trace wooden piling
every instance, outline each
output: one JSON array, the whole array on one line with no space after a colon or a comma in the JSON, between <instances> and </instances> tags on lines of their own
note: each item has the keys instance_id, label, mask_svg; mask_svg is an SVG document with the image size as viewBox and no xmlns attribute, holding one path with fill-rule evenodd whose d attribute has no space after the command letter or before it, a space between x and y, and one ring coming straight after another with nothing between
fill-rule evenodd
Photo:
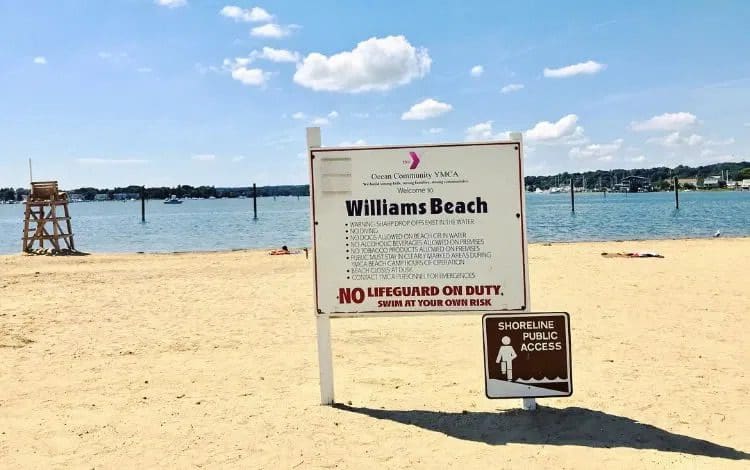
<instances>
[{"instance_id":1,"label":"wooden piling","mask_svg":"<svg viewBox=\"0 0 750 470\"><path fill-rule=\"evenodd\" d=\"M678 178L674 176L674 183L675 203L675 208L679 210L679 199L678 182Z\"/></svg>"},{"instance_id":2,"label":"wooden piling","mask_svg":"<svg viewBox=\"0 0 750 470\"><path fill-rule=\"evenodd\" d=\"M257 184L253 183L253 207L254 215L253 219L257 221L257 190L256 185Z\"/></svg>"},{"instance_id":3,"label":"wooden piling","mask_svg":"<svg viewBox=\"0 0 750 470\"><path fill-rule=\"evenodd\" d=\"M145 212L145 199L146 195L145 186L142 186L141 191L140 197L141 201L141 207L142 223L146 223Z\"/></svg>"},{"instance_id":4,"label":"wooden piling","mask_svg":"<svg viewBox=\"0 0 750 470\"><path fill-rule=\"evenodd\" d=\"M571 206L571 211L574 212L575 212L575 200L574 191L574 187L573 185L574 181L571 177L570 184Z\"/></svg>"}]
</instances>

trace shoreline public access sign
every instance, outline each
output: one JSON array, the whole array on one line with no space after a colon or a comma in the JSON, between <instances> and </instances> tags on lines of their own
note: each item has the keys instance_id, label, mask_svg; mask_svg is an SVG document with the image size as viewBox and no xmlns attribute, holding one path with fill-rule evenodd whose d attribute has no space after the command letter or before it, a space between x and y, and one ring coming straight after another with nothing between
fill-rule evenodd
<instances>
[{"instance_id":1,"label":"shoreline public access sign","mask_svg":"<svg viewBox=\"0 0 750 470\"><path fill-rule=\"evenodd\" d=\"M512 141L411 146L340 148L312 147L310 152L316 312L331 317L430 313L524 311L529 303L521 143Z\"/></svg>"},{"instance_id":2,"label":"shoreline public access sign","mask_svg":"<svg viewBox=\"0 0 750 470\"><path fill-rule=\"evenodd\" d=\"M484 356L486 397L491 398L518 398L563 397L572 395L572 373L569 314L564 313L553 313L490 314L483 316Z\"/></svg>"}]
</instances>

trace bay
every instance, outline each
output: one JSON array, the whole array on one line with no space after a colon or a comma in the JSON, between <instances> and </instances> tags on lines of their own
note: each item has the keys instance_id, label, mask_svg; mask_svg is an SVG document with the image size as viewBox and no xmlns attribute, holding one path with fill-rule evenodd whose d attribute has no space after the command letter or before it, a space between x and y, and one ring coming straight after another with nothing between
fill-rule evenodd
<instances>
[{"instance_id":1,"label":"bay","mask_svg":"<svg viewBox=\"0 0 750 470\"><path fill-rule=\"evenodd\" d=\"M76 247L85 252L138 252L205 251L288 246L298 248L311 246L309 224L309 198L286 197L258 198L258 220L253 220L252 199L185 200L181 205L166 205L160 200L147 200L146 223L140 222L140 201L107 201L70 204ZM576 193L576 213L570 212L570 194L527 194L527 221L530 242L553 242L712 237L718 229L726 237L750 236L750 192L680 192L680 210L674 209L674 194L669 192L633 194L617 193ZM0 205L0 254L20 253L24 204Z\"/></svg>"}]
</instances>

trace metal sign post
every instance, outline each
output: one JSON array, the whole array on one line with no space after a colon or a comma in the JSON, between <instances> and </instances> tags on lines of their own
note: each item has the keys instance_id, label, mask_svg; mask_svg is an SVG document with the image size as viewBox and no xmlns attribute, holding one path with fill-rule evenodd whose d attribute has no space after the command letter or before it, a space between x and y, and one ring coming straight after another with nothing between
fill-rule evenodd
<instances>
[{"instance_id":1,"label":"metal sign post","mask_svg":"<svg viewBox=\"0 0 750 470\"><path fill-rule=\"evenodd\" d=\"M520 162L522 179L525 174L523 169L524 163L523 144L523 134L519 132L513 132L509 134L510 139L521 143L520 148ZM532 397L524 397L521 401L521 406L523 410L530 411L536 410L536 400ZM523 226L526 227L526 213L525 206L526 198L524 197L521 202L522 204L522 210ZM530 287L527 293L527 300L524 312L530 312L531 308ZM528 243L524 243L523 249L524 251L524 259L528 260ZM524 273L526 285L530 286L529 277L529 271L527 268Z\"/></svg>"},{"instance_id":2,"label":"metal sign post","mask_svg":"<svg viewBox=\"0 0 750 470\"><path fill-rule=\"evenodd\" d=\"M316 308L316 322L320 385L321 405L334 405L334 398L333 366L330 333L330 317L326 315L320 315ZM320 128L307 128L307 135L306 135L308 150L321 147L322 143ZM311 216L312 228L311 232L315 238L315 208L312 200L312 183L311 185ZM313 278L314 286L317 286L317 269L313 269ZM317 289L314 289L315 305L317 306L318 302L317 297ZM316 256L317 254L317 246L314 238L313 243ZM311 182L313 181L312 173L311 174ZM310 167L312 171L312 164Z\"/></svg>"}]
</instances>

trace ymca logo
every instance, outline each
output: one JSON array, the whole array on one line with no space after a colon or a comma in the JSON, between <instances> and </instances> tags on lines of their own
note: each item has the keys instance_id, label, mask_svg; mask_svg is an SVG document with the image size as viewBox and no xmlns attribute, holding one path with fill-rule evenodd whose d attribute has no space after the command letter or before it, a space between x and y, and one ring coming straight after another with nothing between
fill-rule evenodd
<instances>
[{"instance_id":1,"label":"ymca logo","mask_svg":"<svg viewBox=\"0 0 750 470\"><path fill-rule=\"evenodd\" d=\"M406 164L410 165L409 168L411 170L415 170L418 166L421 160L420 159L417 153L412 151L413 152L409 152L410 158L412 159L408 160L404 160L403 163Z\"/></svg>"}]
</instances>

